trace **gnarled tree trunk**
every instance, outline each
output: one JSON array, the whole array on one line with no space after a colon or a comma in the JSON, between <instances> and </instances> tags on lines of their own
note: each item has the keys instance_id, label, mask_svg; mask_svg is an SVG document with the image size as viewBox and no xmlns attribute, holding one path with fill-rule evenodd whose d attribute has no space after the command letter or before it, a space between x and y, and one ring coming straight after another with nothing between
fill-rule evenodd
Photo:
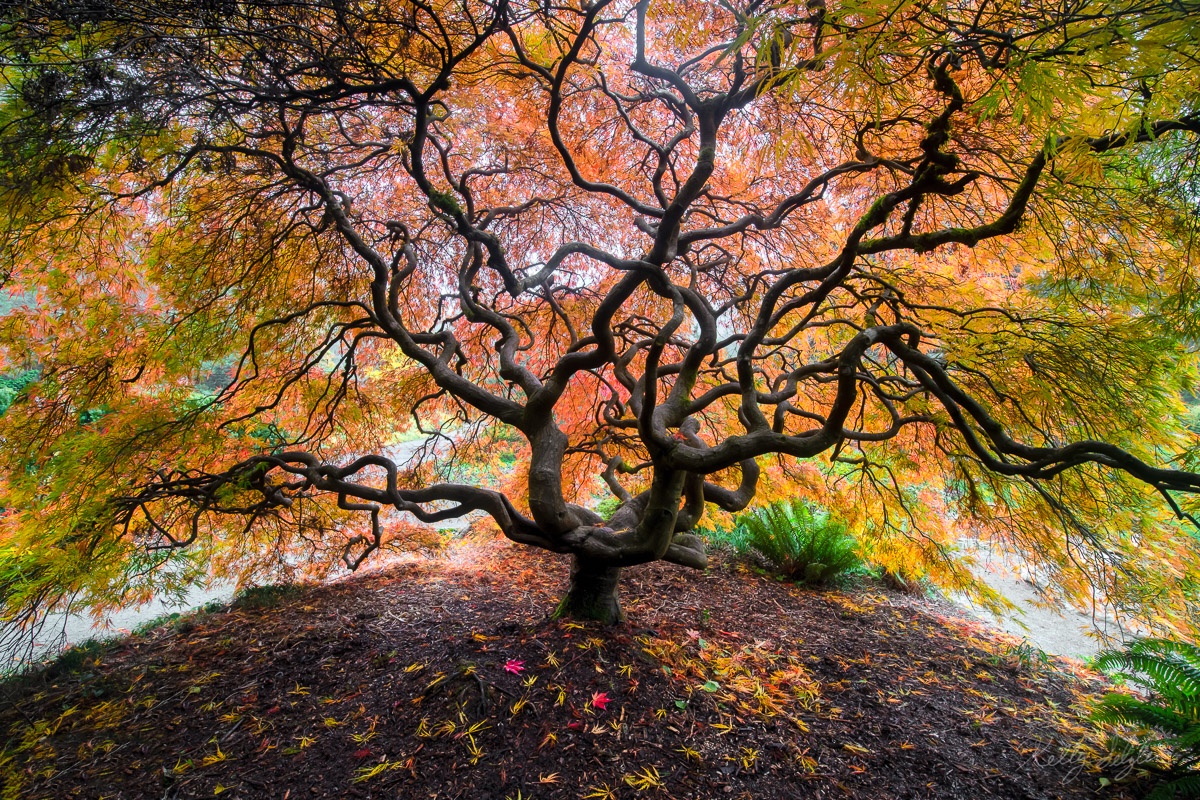
<instances>
[{"instance_id":1,"label":"gnarled tree trunk","mask_svg":"<svg viewBox=\"0 0 1200 800\"><path fill-rule=\"evenodd\" d=\"M618 597L619 579L621 568L577 555L573 559L569 586L566 594L553 614L554 618L570 618L599 621L609 624L615 624L624 620Z\"/></svg>"}]
</instances>

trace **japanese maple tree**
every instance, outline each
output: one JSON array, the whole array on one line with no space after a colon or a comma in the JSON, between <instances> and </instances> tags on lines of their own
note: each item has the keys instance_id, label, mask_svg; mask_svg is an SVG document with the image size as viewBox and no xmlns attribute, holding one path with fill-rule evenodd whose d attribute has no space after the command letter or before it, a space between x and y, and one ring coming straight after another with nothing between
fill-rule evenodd
<instances>
[{"instance_id":1,"label":"japanese maple tree","mask_svg":"<svg viewBox=\"0 0 1200 800\"><path fill-rule=\"evenodd\" d=\"M358 566L375 550L426 545L432 523L483 511L510 540L572 556L572 581L558 613L616 621L619 571L655 559L704 568L700 521L778 496L810 496L845 516L876 564L982 593L953 549L963 534L1022 552L1071 600L1099 591L1151 623L1181 626L1198 568L1187 520L1199 488L1182 399L1193 385L1198 313L1196 141L1200 130L1200 15L1195 2L842 0L533 3L475 0L32 1L7 6L0 21L0 188L3 276L14 303L0 323L5 364L37 373L0 422L4 515L0 537L0 596L7 619L26 622L74 600L104 608L214 575L244 579ZM430 438L411 458L387 446L410 425Z\"/></svg>"}]
</instances>

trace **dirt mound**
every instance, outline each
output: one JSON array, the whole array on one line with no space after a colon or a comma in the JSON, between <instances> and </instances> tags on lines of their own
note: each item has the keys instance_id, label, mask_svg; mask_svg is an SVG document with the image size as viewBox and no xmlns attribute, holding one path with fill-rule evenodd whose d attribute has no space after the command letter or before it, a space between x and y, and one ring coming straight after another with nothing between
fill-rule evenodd
<instances>
[{"instance_id":1,"label":"dirt mound","mask_svg":"<svg viewBox=\"0 0 1200 800\"><path fill-rule=\"evenodd\" d=\"M630 623L611 629L546 619L566 581L566 562L528 549L487 542L459 549L449 560L396 567L309 589L272 607L207 614L118 643L72 673L51 672L3 687L0 728L10 739L2 757L8 797L265 797L562 798L842 798L1089 797L1101 786L1074 746L1083 727L1072 706L1102 687L1060 663L1031 664L980 628L938 614L938 607L875 588L854 592L817 592L783 584L724 563L703 574L661 564L628 570L623 591Z\"/></svg>"}]
</instances>

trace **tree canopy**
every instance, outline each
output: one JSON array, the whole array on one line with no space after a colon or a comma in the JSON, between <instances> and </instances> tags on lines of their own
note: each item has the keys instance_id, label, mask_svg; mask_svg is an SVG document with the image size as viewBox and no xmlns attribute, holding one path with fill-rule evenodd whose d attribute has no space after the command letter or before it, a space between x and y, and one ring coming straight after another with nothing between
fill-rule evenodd
<instances>
[{"instance_id":1,"label":"tree canopy","mask_svg":"<svg viewBox=\"0 0 1200 800\"><path fill-rule=\"evenodd\" d=\"M1 421L0 597L7 618L27 621L72 599L103 608L212 575L245 579L358 566L376 550L430 545L429 523L483 511L510 540L573 556L573 582L560 612L614 620L619 569L659 559L701 569L707 560L697 527L771 497L810 496L844 516L878 565L984 595L954 548L964 534L1022 552L1071 600L1099 592L1151 625L1191 626L1187 599L1199 576L1190 519L1200 485L1183 399L1193 393L1200 310L1196 248L1200 119L1200 5L1160 0L898 0L645 0L557 4L475 0L36 1L10 5L0 18L0 259L13 308L0 318L0 341L8 371L36 370ZM394 459L386 445L410 426L430 438L413 459Z\"/></svg>"}]
</instances>

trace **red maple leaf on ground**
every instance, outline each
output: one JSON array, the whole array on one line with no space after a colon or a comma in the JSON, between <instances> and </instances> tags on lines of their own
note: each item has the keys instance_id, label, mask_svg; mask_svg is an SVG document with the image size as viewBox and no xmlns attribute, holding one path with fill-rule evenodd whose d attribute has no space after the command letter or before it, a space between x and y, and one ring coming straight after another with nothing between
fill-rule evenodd
<instances>
[{"instance_id":1,"label":"red maple leaf on ground","mask_svg":"<svg viewBox=\"0 0 1200 800\"><path fill-rule=\"evenodd\" d=\"M505 671L515 674L521 673L524 669L524 661L510 660L507 661L504 667Z\"/></svg>"},{"instance_id":2,"label":"red maple leaf on ground","mask_svg":"<svg viewBox=\"0 0 1200 800\"><path fill-rule=\"evenodd\" d=\"M607 704L612 700L606 693L600 692L595 692L591 698L591 705L601 710L604 710Z\"/></svg>"}]
</instances>

